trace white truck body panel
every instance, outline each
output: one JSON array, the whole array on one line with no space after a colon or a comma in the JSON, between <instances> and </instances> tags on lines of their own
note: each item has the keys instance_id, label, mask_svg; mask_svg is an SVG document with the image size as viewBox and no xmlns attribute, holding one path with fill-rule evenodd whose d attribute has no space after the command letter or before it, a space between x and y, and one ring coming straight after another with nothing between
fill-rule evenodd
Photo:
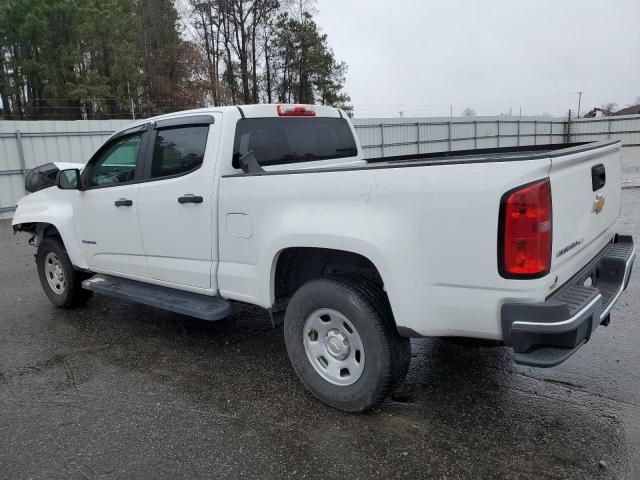
<instances>
[{"instance_id":1,"label":"white truck body panel","mask_svg":"<svg viewBox=\"0 0 640 480\"><path fill-rule=\"evenodd\" d=\"M138 223L138 204L137 200L139 184L84 191L63 191L73 196L68 201L72 204L75 234L79 237L83 255L88 267L96 272L128 275L138 277L149 277L148 269ZM133 199L133 206L128 208L114 208L114 202L120 198Z\"/></svg>"},{"instance_id":2,"label":"white truck body panel","mask_svg":"<svg viewBox=\"0 0 640 480\"><path fill-rule=\"evenodd\" d=\"M496 268L498 209L502 193L512 188L548 176L552 161L548 159L488 164L481 163L399 168L223 178L220 185L223 217L232 212L241 212L251 218L252 238L237 238L226 229L220 231L221 261L218 272L221 295L267 307L273 303L272 281L267 281L279 252L288 247L316 247L350 251L364 256L373 262L383 278L397 324L425 336L471 336L500 339L500 306L507 301L542 302L553 287L562 284L553 274L568 279L584 256L592 256L610 240L614 233L610 224L595 243L585 246L572 262L565 262L545 278L522 281L501 278ZM327 185L340 186L328 190Z\"/></svg>"},{"instance_id":3,"label":"white truck body panel","mask_svg":"<svg viewBox=\"0 0 640 480\"><path fill-rule=\"evenodd\" d=\"M242 113L235 107L191 111L187 115L214 114L216 122L210 127L204 162L199 170L180 177L87 191L43 190L21 199L12 224L40 222L54 225L61 235L74 266L207 295L217 295L270 308L274 301L274 272L280 253L290 247L313 247L354 252L369 259L379 271L398 326L421 335L501 339L500 310L505 302L539 303L574 274L613 238L620 205L620 144L559 156L537 154L511 161L419 163L367 165L359 143L354 157L264 167L266 174L243 174L231 165L235 130ZM502 195L513 187L550 177L553 196L553 253L579 239L583 241L569 252L553 259L550 274L536 280L503 279L497 269L498 215ZM596 195L591 190L590 167L603 162L607 170L606 205L601 215L590 212ZM242 107L246 118L278 117L273 105ZM205 201L198 205L178 205L175 198L186 194L202 195ZM329 107L315 107L317 116L337 118L345 114ZM122 197L134 199L133 209L115 209L112 202ZM81 242L97 237L96 244ZM178 117L172 114L157 119Z\"/></svg>"},{"instance_id":4,"label":"white truck body panel","mask_svg":"<svg viewBox=\"0 0 640 480\"><path fill-rule=\"evenodd\" d=\"M140 183L138 197L140 228L149 270L149 276L156 280L213 291L217 291L217 283L214 271L218 256L217 227L216 229L218 196L215 187L215 169L219 144L220 130L222 115L218 113L213 115L217 121L210 125L206 150L202 167L194 172L176 178ZM178 204L177 198L189 194L203 196L203 204Z\"/></svg>"},{"instance_id":5,"label":"white truck body panel","mask_svg":"<svg viewBox=\"0 0 640 480\"><path fill-rule=\"evenodd\" d=\"M62 236L68 254L75 266L82 269L87 269L88 265L80 238L76 232L72 199L79 192L60 190L56 188L47 188L21 198L18 203L11 225L18 225L30 223L37 223L55 226Z\"/></svg>"},{"instance_id":6,"label":"white truck body panel","mask_svg":"<svg viewBox=\"0 0 640 480\"><path fill-rule=\"evenodd\" d=\"M600 149L552 158L552 167L550 173L553 203L553 242L552 271L560 275L559 280L560 285L567 280L576 262L580 262L579 256L593 254L603 248L610 239L609 233L619 217L621 204L621 190L622 172L620 144L613 144ZM604 207L600 213L595 213L593 209L596 196L592 189L591 168L599 164L604 165L606 172L606 184L596 195L602 195L605 200ZM561 250L576 245L565 253Z\"/></svg>"}]
</instances>

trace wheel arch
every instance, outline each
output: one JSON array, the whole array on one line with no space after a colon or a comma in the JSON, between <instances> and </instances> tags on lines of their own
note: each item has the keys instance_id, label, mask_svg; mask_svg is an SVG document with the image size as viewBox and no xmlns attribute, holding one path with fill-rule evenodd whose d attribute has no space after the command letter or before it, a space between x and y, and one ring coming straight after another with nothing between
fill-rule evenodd
<instances>
[{"instance_id":1,"label":"wheel arch","mask_svg":"<svg viewBox=\"0 0 640 480\"><path fill-rule=\"evenodd\" d=\"M46 237L57 237L61 240L63 244L65 243L61 233L59 229L54 225L50 223L42 222L38 222L36 229L36 233L40 241Z\"/></svg>"},{"instance_id":2,"label":"wheel arch","mask_svg":"<svg viewBox=\"0 0 640 480\"><path fill-rule=\"evenodd\" d=\"M81 269L86 269L87 265L76 240L74 243L73 234L74 230L69 231L72 226L65 227L64 222L58 223L48 219L39 221L23 221L19 223L14 223L13 226L14 233L24 232L33 235L29 242L30 244L36 247L40 244L43 239L47 237L58 237L63 244L74 266Z\"/></svg>"},{"instance_id":3,"label":"wheel arch","mask_svg":"<svg viewBox=\"0 0 640 480\"><path fill-rule=\"evenodd\" d=\"M361 277L375 284L386 295L385 286L382 271L368 256L350 250L320 247L300 246L282 248L274 257L271 272L270 291L271 305L270 312L274 323L280 323L290 299L297 290L308 281L325 276L347 274Z\"/></svg>"},{"instance_id":4,"label":"wheel arch","mask_svg":"<svg viewBox=\"0 0 640 480\"><path fill-rule=\"evenodd\" d=\"M30 241L36 246L41 242L44 237L58 237L64 243L59 229L54 224L47 222L25 222L14 224L13 227L14 233L18 233L23 232L32 234L34 240Z\"/></svg>"}]
</instances>

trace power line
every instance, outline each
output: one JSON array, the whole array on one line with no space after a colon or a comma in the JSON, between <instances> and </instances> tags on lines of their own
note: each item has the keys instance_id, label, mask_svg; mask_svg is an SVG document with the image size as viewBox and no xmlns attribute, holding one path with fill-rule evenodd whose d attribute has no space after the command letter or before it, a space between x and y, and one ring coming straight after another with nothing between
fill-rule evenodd
<instances>
[{"instance_id":1,"label":"power line","mask_svg":"<svg viewBox=\"0 0 640 480\"><path fill-rule=\"evenodd\" d=\"M527 101L552 99L550 98L568 97L576 94L573 92L567 92L565 93L558 93L541 96L503 99L497 99L481 102L467 102L464 104L453 104L453 107L458 108L466 106L467 104L480 105L494 105L500 103L515 103ZM437 107L446 108L452 104L431 104L425 106L403 103L395 103L393 104L376 105L370 104L361 104L359 109L379 108L392 108L397 109L400 107L412 107L415 109L436 109ZM583 90L582 93L591 93L628 90L629 91L636 90L640 91L640 84L635 86L617 87L603 89Z\"/></svg>"}]
</instances>

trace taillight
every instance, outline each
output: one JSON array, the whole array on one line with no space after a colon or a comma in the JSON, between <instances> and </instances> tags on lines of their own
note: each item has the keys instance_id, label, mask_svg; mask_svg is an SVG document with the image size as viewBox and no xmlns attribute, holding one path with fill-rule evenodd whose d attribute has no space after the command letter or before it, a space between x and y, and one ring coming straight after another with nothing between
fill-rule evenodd
<instances>
[{"instance_id":1,"label":"taillight","mask_svg":"<svg viewBox=\"0 0 640 480\"><path fill-rule=\"evenodd\" d=\"M519 187L505 194L502 199L500 211L499 243L498 247L499 265L500 274L506 278L539 278L549 273L551 262L552 234L552 200L549 178L541 181Z\"/></svg>"},{"instance_id":2,"label":"taillight","mask_svg":"<svg viewBox=\"0 0 640 480\"><path fill-rule=\"evenodd\" d=\"M279 116L284 116L307 117L315 117L316 113L315 108L311 106L307 105L277 105L277 112Z\"/></svg>"}]
</instances>

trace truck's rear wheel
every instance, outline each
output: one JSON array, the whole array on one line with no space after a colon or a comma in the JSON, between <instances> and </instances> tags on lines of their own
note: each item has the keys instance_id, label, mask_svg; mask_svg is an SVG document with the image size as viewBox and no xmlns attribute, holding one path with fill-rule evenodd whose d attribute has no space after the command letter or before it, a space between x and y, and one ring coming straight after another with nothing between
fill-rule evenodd
<instances>
[{"instance_id":1,"label":"truck's rear wheel","mask_svg":"<svg viewBox=\"0 0 640 480\"><path fill-rule=\"evenodd\" d=\"M349 412L361 412L369 409L381 402L394 386L400 383L406 373L410 357L410 345L408 339L400 337L394 325L393 320L380 291L372 284L365 281L360 282L355 278L322 278L305 283L293 296L287 308L284 326L286 347L294 369L306 387L319 399L330 406Z\"/></svg>"},{"instance_id":2,"label":"truck's rear wheel","mask_svg":"<svg viewBox=\"0 0 640 480\"><path fill-rule=\"evenodd\" d=\"M39 278L44 291L52 303L58 308L74 308L85 304L93 293L82 288L81 283L88 275L75 270L61 241L54 237L45 237L38 246L36 261Z\"/></svg>"}]
</instances>

